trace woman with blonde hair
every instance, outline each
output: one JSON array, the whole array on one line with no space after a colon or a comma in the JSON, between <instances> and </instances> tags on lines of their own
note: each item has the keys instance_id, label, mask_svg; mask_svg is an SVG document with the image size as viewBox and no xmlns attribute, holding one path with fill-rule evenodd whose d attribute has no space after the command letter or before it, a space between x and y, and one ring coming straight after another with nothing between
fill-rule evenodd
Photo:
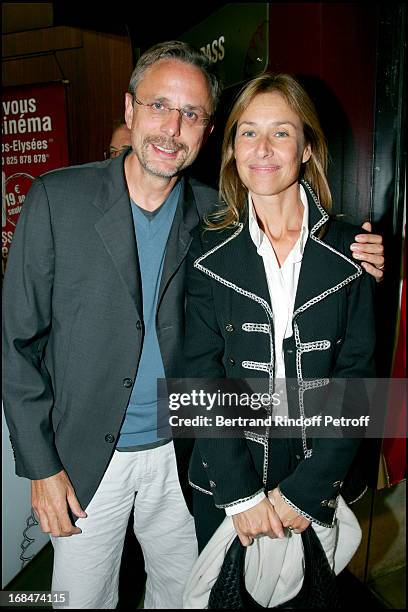
<instances>
[{"instance_id":1,"label":"woman with blonde hair","mask_svg":"<svg viewBox=\"0 0 408 612\"><path fill-rule=\"evenodd\" d=\"M303 419L330 410L351 414L353 398L341 405L332 392L329 380L372 377L374 344L373 279L349 255L356 228L330 216L331 196L326 176L327 147L314 105L301 85L292 76L263 74L246 85L235 102L225 129L219 192L224 204L193 237L188 275L186 353L190 378L223 379L266 378L269 391L275 389L278 381L285 380L283 405L288 415ZM298 437L273 437L270 427L261 432L246 429L243 436L221 438L217 435L197 438L190 465L190 483L194 491L194 511L199 545L202 550L226 515L232 516L234 527L244 547L260 535L285 538L292 532L301 534L311 523L329 529L336 525L336 511L344 483L361 441L354 436L314 437L308 426L301 424Z\"/></svg>"}]
</instances>

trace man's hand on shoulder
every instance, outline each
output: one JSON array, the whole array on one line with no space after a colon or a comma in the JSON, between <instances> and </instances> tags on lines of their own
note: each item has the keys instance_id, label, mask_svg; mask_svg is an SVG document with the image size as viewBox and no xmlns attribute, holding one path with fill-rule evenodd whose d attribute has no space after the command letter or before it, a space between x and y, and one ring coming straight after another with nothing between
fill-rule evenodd
<instances>
[{"instance_id":1,"label":"man's hand on shoulder","mask_svg":"<svg viewBox=\"0 0 408 612\"><path fill-rule=\"evenodd\" d=\"M72 485L65 471L63 470L56 474L47 478L36 480L32 480L32 507L40 522L42 531L57 537L66 537L75 534L81 533L81 529L72 524L68 512L67 507L68 505L74 515L81 518L86 518L86 514L81 508L77 499Z\"/></svg>"},{"instance_id":2,"label":"man's hand on shoulder","mask_svg":"<svg viewBox=\"0 0 408 612\"><path fill-rule=\"evenodd\" d=\"M364 269L375 278L377 282L383 281L384 271L384 254L383 239L381 235L369 233L367 234L362 233L355 236L356 242L351 244L350 248L352 251L353 257L359 261ZM371 223L367 221L361 227L371 233L372 229Z\"/></svg>"}]
</instances>

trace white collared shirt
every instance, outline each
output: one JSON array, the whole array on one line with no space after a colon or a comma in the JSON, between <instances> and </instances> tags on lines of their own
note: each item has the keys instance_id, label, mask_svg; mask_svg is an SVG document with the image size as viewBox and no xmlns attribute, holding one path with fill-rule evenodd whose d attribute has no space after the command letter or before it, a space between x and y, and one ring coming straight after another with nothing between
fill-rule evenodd
<instances>
[{"instance_id":1,"label":"white collared shirt","mask_svg":"<svg viewBox=\"0 0 408 612\"><path fill-rule=\"evenodd\" d=\"M300 196L304 209L302 224L299 238L289 253L282 266L280 267L272 245L258 224L251 196L248 194L249 222L249 231L258 253L262 257L270 296L274 322L274 338L276 363L275 368L275 379L281 379L285 378L285 370L283 350L283 340L293 334L292 322L293 310L304 249L309 234L308 223L309 211L307 197L303 186L299 184L300 190Z\"/></svg>"},{"instance_id":2,"label":"white collared shirt","mask_svg":"<svg viewBox=\"0 0 408 612\"><path fill-rule=\"evenodd\" d=\"M281 392L281 403L279 414L286 414L282 411L287 407L286 389L284 384L279 384L285 377L285 370L283 346L283 340L293 335L292 319L297 288L304 249L309 233L308 225L309 211L306 193L302 185L299 185L301 201L304 207L303 217L300 235L298 239L282 265L280 266L272 246L266 235L259 226L250 193L248 194L249 228L250 235L258 254L262 257L269 291L273 315L275 356L275 379L277 383L277 387ZM265 496L263 490L249 500L225 509L227 515L230 516L249 509L261 501Z\"/></svg>"}]
</instances>

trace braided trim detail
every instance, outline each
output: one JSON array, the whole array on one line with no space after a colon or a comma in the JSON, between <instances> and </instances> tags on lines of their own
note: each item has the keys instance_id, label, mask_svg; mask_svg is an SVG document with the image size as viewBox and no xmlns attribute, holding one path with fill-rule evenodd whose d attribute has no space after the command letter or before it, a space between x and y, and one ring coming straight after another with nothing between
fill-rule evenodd
<instances>
[{"instance_id":1,"label":"braided trim detail","mask_svg":"<svg viewBox=\"0 0 408 612\"><path fill-rule=\"evenodd\" d=\"M216 507L221 509L230 508L235 506L239 504L250 500L257 496L260 492L264 492L264 488L262 488L252 495L245 498L240 499L228 504L215 504Z\"/></svg>"},{"instance_id":2,"label":"braided trim detail","mask_svg":"<svg viewBox=\"0 0 408 612\"><path fill-rule=\"evenodd\" d=\"M254 442L259 443L265 446L267 446L268 442L268 438L264 435L255 433L247 430L244 431L244 436L245 438Z\"/></svg>"},{"instance_id":3,"label":"braided trim detail","mask_svg":"<svg viewBox=\"0 0 408 612\"><path fill-rule=\"evenodd\" d=\"M306 459L312 457L312 449L308 449L307 444L305 421L304 399L303 397L304 391L302 387L303 383L303 377L301 359L302 352L301 351L301 344L299 331L298 326L296 322L294 322L294 331L295 341L297 349L296 354L296 363L297 377L299 385L298 392L299 408L302 419L302 424L301 428L302 432L302 442L303 454Z\"/></svg>"},{"instance_id":4,"label":"braided trim detail","mask_svg":"<svg viewBox=\"0 0 408 612\"><path fill-rule=\"evenodd\" d=\"M322 387L326 386L329 384L330 380L329 378L322 378L324 379L319 379L307 381L303 381L300 387L305 391Z\"/></svg>"},{"instance_id":5,"label":"braided trim detail","mask_svg":"<svg viewBox=\"0 0 408 612\"><path fill-rule=\"evenodd\" d=\"M266 364L259 362L244 361L242 364L243 368L258 370L258 365L262 366L259 370L268 372L269 384L269 393L271 397L274 392L274 348L272 328L273 314L270 306L268 302L251 292L245 290L233 283L216 274L201 264L203 260L224 246L239 235L243 228L243 223L237 223L238 228L232 235L209 251L205 253L195 260L193 266L214 280L244 296L257 302L264 309L267 318L270 323L267 325L270 343L270 363ZM266 443L264 454L263 477L263 483L266 487L268 468L269 448ZM264 438L269 439L269 429L267 426ZM269 414L272 409L268 409Z\"/></svg>"},{"instance_id":6,"label":"braided trim detail","mask_svg":"<svg viewBox=\"0 0 408 612\"><path fill-rule=\"evenodd\" d=\"M245 439L249 440L255 443L262 444L264 447L263 475L263 482L264 486L266 486L268 471L269 449L269 426L266 429L266 434L264 435L248 431L244 431L244 435Z\"/></svg>"},{"instance_id":7,"label":"braided trim detail","mask_svg":"<svg viewBox=\"0 0 408 612\"><path fill-rule=\"evenodd\" d=\"M200 262L224 246L230 241L240 234L243 228L243 224L239 222L237 231L221 243L195 260L193 265L202 272L224 285L240 294L245 296L255 301L261 305L267 313L269 319L273 320L273 315L269 304L263 299L251 292L245 290L240 287L216 274L202 265Z\"/></svg>"},{"instance_id":8,"label":"braided trim detail","mask_svg":"<svg viewBox=\"0 0 408 612\"><path fill-rule=\"evenodd\" d=\"M213 494L213 493L207 490L202 488L195 484L189 479L189 483L191 487L205 494L212 496Z\"/></svg>"},{"instance_id":9,"label":"braided trim detail","mask_svg":"<svg viewBox=\"0 0 408 612\"><path fill-rule=\"evenodd\" d=\"M349 502L348 501L348 505L351 505L355 503L363 497L366 493L368 489L368 486L366 485L363 491L358 497L353 500Z\"/></svg>"},{"instance_id":10,"label":"braided trim detail","mask_svg":"<svg viewBox=\"0 0 408 612\"><path fill-rule=\"evenodd\" d=\"M273 372L273 363L262 362L254 361L243 361L242 363L242 367L246 369L248 369L260 371L264 371L269 373Z\"/></svg>"},{"instance_id":11,"label":"braided trim detail","mask_svg":"<svg viewBox=\"0 0 408 612\"><path fill-rule=\"evenodd\" d=\"M242 330L248 332L257 332L269 334L271 330L271 326L269 324L247 323L243 323L242 326Z\"/></svg>"},{"instance_id":12,"label":"braided trim detail","mask_svg":"<svg viewBox=\"0 0 408 612\"><path fill-rule=\"evenodd\" d=\"M286 497L282 492L279 486L278 487L280 494L286 503L298 513L310 521L321 526L330 528L334 527L336 515L336 510L333 515L333 520L331 524L322 522L316 519L307 513L301 510Z\"/></svg>"},{"instance_id":13,"label":"braided trim detail","mask_svg":"<svg viewBox=\"0 0 408 612\"><path fill-rule=\"evenodd\" d=\"M295 317L300 313L343 287L360 276L363 271L361 266L345 255L324 242L314 235L318 229L328 221L329 216L320 203L316 195L307 181L303 180L301 182L307 189L311 195L322 217L313 227L310 232L310 238L320 245L334 253L352 265L356 270L356 272L341 282L305 303L293 313L293 317Z\"/></svg>"},{"instance_id":14,"label":"braided trim detail","mask_svg":"<svg viewBox=\"0 0 408 612\"><path fill-rule=\"evenodd\" d=\"M320 351L327 350L331 347L331 342L328 340L321 340L319 341L315 341L311 342L303 343L300 344L300 349L303 354L303 352Z\"/></svg>"}]
</instances>

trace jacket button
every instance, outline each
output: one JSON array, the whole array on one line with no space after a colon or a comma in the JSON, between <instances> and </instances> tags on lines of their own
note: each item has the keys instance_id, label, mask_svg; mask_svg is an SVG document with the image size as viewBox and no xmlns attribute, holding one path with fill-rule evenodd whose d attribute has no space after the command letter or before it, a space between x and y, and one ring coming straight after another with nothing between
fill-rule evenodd
<instances>
[{"instance_id":1,"label":"jacket button","mask_svg":"<svg viewBox=\"0 0 408 612\"><path fill-rule=\"evenodd\" d=\"M336 342L336 344L341 344L343 339L341 338L339 338Z\"/></svg>"},{"instance_id":2,"label":"jacket button","mask_svg":"<svg viewBox=\"0 0 408 612\"><path fill-rule=\"evenodd\" d=\"M293 349L289 349L285 352L287 352L287 354L293 354Z\"/></svg>"},{"instance_id":3,"label":"jacket button","mask_svg":"<svg viewBox=\"0 0 408 612\"><path fill-rule=\"evenodd\" d=\"M336 481L331 485L336 488L338 487L341 487L343 483L342 481Z\"/></svg>"},{"instance_id":4,"label":"jacket button","mask_svg":"<svg viewBox=\"0 0 408 612\"><path fill-rule=\"evenodd\" d=\"M226 325L225 329L229 332L233 332L234 330L234 326L230 323Z\"/></svg>"},{"instance_id":5,"label":"jacket button","mask_svg":"<svg viewBox=\"0 0 408 612\"><path fill-rule=\"evenodd\" d=\"M233 358L229 358L229 361L230 365L233 365L231 366L235 365L236 362L235 361Z\"/></svg>"},{"instance_id":6,"label":"jacket button","mask_svg":"<svg viewBox=\"0 0 408 612\"><path fill-rule=\"evenodd\" d=\"M328 506L328 500L322 500L320 504L320 505L324 507Z\"/></svg>"},{"instance_id":7,"label":"jacket button","mask_svg":"<svg viewBox=\"0 0 408 612\"><path fill-rule=\"evenodd\" d=\"M132 387L133 383L132 379L128 378L124 378L123 381L123 385L125 388L129 388Z\"/></svg>"},{"instance_id":8,"label":"jacket button","mask_svg":"<svg viewBox=\"0 0 408 612\"><path fill-rule=\"evenodd\" d=\"M136 324L136 328L139 332L140 331L142 327L141 322L139 319Z\"/></svg>"},{"instance_id":9,"label":"jacket button","mask_svg":"<svg viewBox=\"0 0 408 612\"><path fill-rule=\"evenodd\" d=\"M113 443L115 439L113 435L112 434L109 434L105 435L105 441L109 443Z\"/></svg>"},{"instance_id":10,"label":"jacket button","mask_svg":"<svg viewBox=\"0 0 408 612\"><path fill-rule=\"evenodd\" d=\"M295 455L295 456L297 460L300 460L301 458L302 457L298 454Z\"/></svg>"},{"instance_id":11,"label":"jacket button","mask_svg":"<svg viewBox=\"0 0 408 612\"><path fill-rule=\"evenodd\" d=\"M208 463L203 461L202 464L204 468L208 468Z\"/></svg>"},{"instance_id":12,"label":"jacket button","mask_svg":"<svg viewBox=\"0 0 408 612\"><path fill-rule=\"evenodd\" d=\"M211 488L216 488L216 483L214 481L210 480L209 483Z\"/></svg>"}]
</instances>

